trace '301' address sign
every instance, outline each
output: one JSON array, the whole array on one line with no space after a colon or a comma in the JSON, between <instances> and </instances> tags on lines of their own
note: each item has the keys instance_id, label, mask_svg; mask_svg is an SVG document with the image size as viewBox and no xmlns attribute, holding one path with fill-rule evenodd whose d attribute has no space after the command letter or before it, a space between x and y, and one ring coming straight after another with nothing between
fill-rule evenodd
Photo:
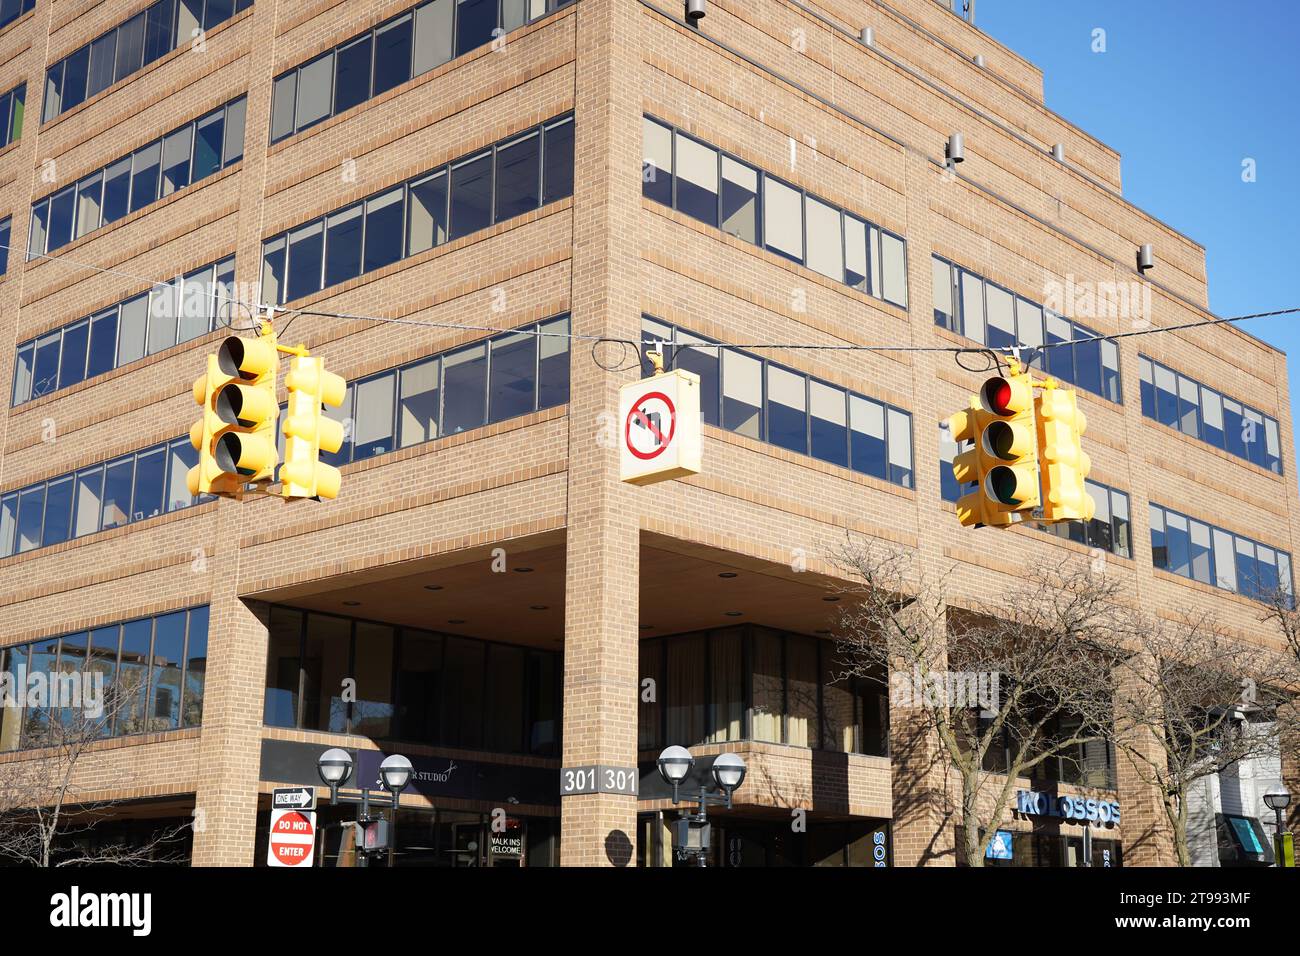
<instances>
[{"instance_id":1,"label":"'301' address sign","mask_svg":"<svg viewBox=\"0 0 1300 956\"><path fill-rule=\"evenodd\" d=\"M605 765L587 765L561 769L561 796L601 793L628 795L637 796L638 780L638 771L634 768L624 768Z\"/></svg>"}]
</instances>

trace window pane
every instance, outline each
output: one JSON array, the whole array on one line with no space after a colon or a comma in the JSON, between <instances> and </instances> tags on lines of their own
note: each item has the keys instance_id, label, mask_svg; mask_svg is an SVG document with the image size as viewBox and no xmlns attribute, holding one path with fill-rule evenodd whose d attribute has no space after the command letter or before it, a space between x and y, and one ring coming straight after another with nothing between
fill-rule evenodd
<instances>
[{"instance_id":1,"label":"window pane","mask_svg":"<svg viewBox=\"0 0 1300 956\"><path fill-rule=\"evenodd\" d=\"M412 73L412 32L413 20L409 15L376 31L376 40L374 82L374 95L377 96L411 79Z\"/></svg>"},{"instance_id":2,"label":"window pane","mask_svg":"<svg viewBox=\"0 0 1300 956\"><path fill-rule=\"evenodd\" d=\"M881 232L881 241L883 288L881 294L882 298L903 308L908 305L905 247L904 241L890 234Z\"/></svg>"},{"instance_id":3,"label":"window pane","mask_svg":"<svg viewBox=\"0 0 1300 956\"><path fill-rule=\"evenodd\" d=\"M188 617L188 624L183 701L182 726L187 727L199 726L201 722L205 690L207 643L209 608L205 606L190 610Z\"/></svg>"},{"instance_id":4,"label":"window pane","mask_svg":"<svg viewBox=\"0 0 1300 956\"><path fill-rule=\"evenodd\" d=\"M357 621L355 655L356 699L352 706L350 733L373 738L385 738L391 735L393 710L392 691L394 628L379 624Z\"/></svg>"},{"instance_id":5,"label":"window pane","mask_svg":"<svg viewBox=\"0 0 1300 956\"><path fill-rule=\"evenodd\" d=\"M704 657L705 645L701 636L686 636L667 640L667 667L666 684L668 739L688 741L685 747L703 742L705 737L704 711L707 689L705 682L707 670Z\"/></svg>"},{"instance_id":6,"label":"window pane","mask_svg":"<svg viewBox=\"0 0 1300 956\"><path fill-rule=\"evenodd\" d=\"M247 109L247 97L242 97L228 105L225 109L223 157L223 165L228 166L241 159L243 155L244 139Z\"/></svg>"},{"instance_id":7,"label":"window pane","mask_svg":"<svg viewBox=\"0 0 1300 956\"><path fill-rule=\"evenodd\" d=\"M1094 394L1102 394L1102 376L1100 350L1100 341L1094 337L1097 332L1075 324L1072 337L1083 340L1074 346L1075 356L1075 385Z\"/></svg>"},{"instance_id":8,"label":"window pane","mask_svg":"<svg viewBox=\"0 0 1300 956\"><path fill-rule=\"evenodd\" d=\"M1149 524L1151 532L1151 542L1153 567L1168 569L1168 550L1166 542L1164 511L1156 505L1149 505Z\"/></svg>"},{"instance_id":9,"label":"window pane","mask_svg":"<svg viewBox=\"0 0 1300 956\"><path fill-rule=\"evenodd\" d=\"M452 434L481 426L485 421L486 385L486 347L482 344L448 354L444 359L443 435Z\"/></svg>"},{"instance_id":10,"label":"window pane","mask_svg":"<svg viewBox=\"0 0 1300 956\"><path fill-rule=\"evenodd\" d=\"M401 259L403 254L404 222L404 192L401 186L383 195L366 201L365 250L363 268L366 272L381 268Z\"/></svg>"},{"instance_id":11,"label":"window pane","mask_svg":"<svg viewBox=\"0 0 1300 956\"><path fill-rule=\"evenodd\" d=\"M1059 346L1045 350L1046 372L1066 382L1073 383L1075 379L1074 366L1074 346ZM1046 345L1072 340L1072 329L1070 323L1061 317L1050 312L1045 312Z\"/></svg>"},{"instance_id":12,"label":"window pane","mask_svg":"<svg viewBox=\"0 0 1300 956\"><path fill-rule=\"evenodd\" d=\"M76 206L75 188L69 188L52 197L49 204L48 250L52 251L65 245L72 240Z\"/></svg>"},{"instance_id":13,"label":"window pane","mask_svg":"<svg viewBox=\"0 0 1300 956\"><path fill-rule=\"evenodd\" d=\"M1203 583L1212 583L1211 564L1211 535L1209 526L1197 521L1191 521L1189 529L1191 577Z\"/></svg>"},{"instance_id":14,"label":"window pane","mask_svg":"<svg viewBox=\"0 0 1300 956\"><path fill-rule=\"evenodd\" d=\"M165 507L167 511L174 511L190 506L194 501L187 484L189 470L198 464L198 453L188 439L179 439L170 444L168 452L168 471L167 492Z\"/></svg>"},{"instance_id":15,"label":"window pane","mask_svg":"<svg viewBox=\"0 0 1300 956\"><path fill-rule=\"evenodd\" d=\"M816 745L818 706L818 675L817 644L814 639L791 635L787 639L787 743L794 746L811 747Z\"/></svg>"},{"instance_id":16,"label":"window pane","mask_svg":"<svg viewBox=\"0 0 1300 956\"><path fill-rule=\"evenodd\" d=\"M332 93L332 85L334 69L333 55L331 51L306 64L300 68L297 86L297 96L295 112L296 130L302 130L320 121L329 115Z\"/></svg>"},{"instance_id":17,"label":"window pane","mask_svg":"<svg viewBox=\"0 0 1300 956\"><path fill-rule=\"evenodd\" d=\"M102 507L101 528L106 529L126 523L130 518L132 479L134 467L134 456L127 456L105 465L105 478L102 499Z\"/></svg>"},{"instance_id":18,"label":"window pane","mask_svg":"<svg viewBox=\"0 0 1300 956\"><path fill-rule=\"evenodd\" d=\"M441 742L447 745L470 748L479 747L482 741L485 643L448 636L445 640L444 676L440 731Z\"/></svg>"},{"instance_id":19,"label":"window pane","mask_svg":"<svg viewBox=\"0 0 1300 956\"><path fill-rule=\"evenodd\" d=\"M672 206L673 184L673 130L643 116L643 195L665 205Z\"/></svg>"},{"instance_id":20,"label":"window pane","mask_svg":"<svg viewBox=\"0 0 1300 956\"><path fill-rule=\"evenodd\" d=\"M786 184L770 176L764 176L764 238L768 249L797 262L803 262L803 206L801 194Z\"/></svg>"},{"instance_id":21,"label":"window pane","mask_svg":"<svg viewBox=\"0 0 1300 956\"><path fill-rule=\"evenodd\" d=\"M852 287L870 293L868 284L869 274L868 245L869 228L867 224L851 214L844 213L846 271L844 281Z\"/></svg>"},{"instance_id":22,"label":"window pane","mask_svg":"<svg viewBox=\"0 0 1300 956\"><path fill-rule=\"evenodd\" d=\"M1043 317L1041 308L1035 304L1018 297L1016 301L1017 325L1017 333L1020 344L1039 350L1043 344ZM1041 369L1045 363L1044 355L1039 352L1032 356L1030 364Z\"/></svg>"},{"instance_id":23,"label":"window pane","mask_svg":"<svg viewBox=\"0 0 1300 956\"><path fill-rule=\"evenodd\" d=\"M714 149L678 133L676 140L677 210L712 226L718 225L718 154Z\"/></svg>"},{"instance_id":24,"label":"window pane","mask_svg":"<svg viewBox=\"0 0 1300 956\"><path fill-rule=\"evenodd\" d=\"M545 127L544 135L545 139L543 159L543 205L573 195L574 141L574 124L572 116Z\"/></svg>"},{"instance_id":25,"label":"window pane","mask_svg":"<svg viewBox=\"0 0 1300 956\"><path fill-rule=\"evenodd\" d=\"M291 134L295 130L294 113L297 85L297 71L293 70L274 81L271 127L271 141L275 142Z\"/></svg>"},{"instance_id":26,"label":"window pane","mask_svg":"<svg viewBox=\"0 0 1300 956\"><path fill-rule=\"evenodd\" d=\"M101 209L103 182L102 175L98 173L80 182L78 186L75 237L78 238L98 228L101 224Z\"/></svg>"},{"instance_id":27,"label":"window pane","mask_svg":"<svg viewBox=\"0 0 1300 956\"><path fill-rule=\"evenodd\" d=\"M334 114L340 113L370 98L370 91L373 51L373 39L370 33L340 48L336 57Z\"/></svg>"},{"instance_id":28,"label":"window pane","mask_svg":"<svg viewBox=\"0 0 1300 956\"><path fill-rule=\"evenodd\" d=\"M889 481L910 488L912 483L911 431L910 416L891 407L887 413L888 439Z\"/></svg>"},{"instance_id":29,"label":"window pane","mask_svg":"<svg viewBox=\"0 0 1300 956\"><path fill-rule=\"evenodd\" d=\"M359 203L351 207L328 216L326 222L325 286L330 286L355 277L361 273L363 206Z\"/></svg>"},{"instance_id":30,"label":"window pane","mask_svg":"<svg viewBox=\"0 0 1300 956\"><path fill-rule=\"evenodd\" d=\"M175 46L189 45L198 35L202 27L203 0L179 0L177 7L176 35Z\"/></svg>"},{"instance_id":31,"label":"window pane","mask_svg":"<svg viewBox=\"0 0 1300 956\"><path fill-rule=\"evenodd\" d=\"M759 178L757 171L728 157L722 156L721 224L723 231L751 243L757 243L758 182Z\"/></svg>"},{"instance_id":32,"label":"window pane","mask_svg":"<svg viewBox=\"0 0 1300 956\"><path fill-rule=\"evenodd\" d=\"M134 153L132 160L131 198L130 210L134 212L155 201L158 197L158 184L161 149L161 142L155 142Z\"/></svg>"},{"instance_id":33,"label":"window pane","mask_svg":"<svg viewBox=\"0 0 1300 956\"><path fill-rule=\"evenodd\" d=\"M29 260L44 254L48 251L47 243L48 235L49 201L43 201L32 206L32 211L29 229L29 239L28 256Z\"/></svg>"},{"instance_id":34,"label":"window pane","mask_svg":"<svg viewBox=\"0 0 1300 956\"><path fill-rule=\"evenodd\" d=\"M1190 542L1187 519L1183 516L1172 512L1166 512L1166 545L1168 549L1168 569L1174 573L1187 577L1191 577L1190 556Z\"/></svg>"},{"instance_id":35,"label":"window pane","mask_svg":"<svg viewBox=\"0 0 1300 956\"><path fill-rule=\"evenodd\" d=\"M207 0L204 12L204 29L209 30L229 19L235 11L235 0Z\"/></svg>"},{"instance_id":36,"label":"window pane","mask_svg":"<svg viewBox=\"0 0 1300 956\"><path fill-rule=\"evenodd\" d=\"M141 67L144 49L145 27L146 13L141 12L120 27L118 33L115 79L120 80Z\"/></svg>"},{"instance_id":37,"label":"window pane","mask_svg":"<svg viewBox=\"0 0 1300 956\"><path fill-rule=\"evenodd\" d=\"M496 161L496 221L501 221L537 208L540 203L540 168L541 136L539 132L533 132L498 149Z\"/></svg>"},{"instance_id":38,"label":"window pane","mask_svg":"<svg viewBox=\"0 0 1300 956\"><path fill-rule=\"evenodd\" d=\"M723 400L722 427L756 439L761 439L762 381L762 363L751 356L727 349L723 354Z\"/></svg>"},{"instance_id":39,"label":"window pane","mask_svg":"<svg viewBox=\"0 0 1300 956\"><path fill-rule=\"evenodd\" d=\"M175 729L180 726L181 681L185 650L186 612L182 611L159 616L155 622L155 634L151 658L150 693L146 724L148 731L155 732Z\"/></svg>"},{"instance_id":40,"label":"window pane","mask_svg":"<svg viewBox=\"0 0 1300 956\"><path fill-rule=\"evenodd\" d=\"M354 440L355 447L354 461L393 450L392 434L394 407L395 376L392 372L356 384Z\"/></svg>"},{"instance_id":41,"label":"window pane","mask_svg":"<svg viewBox=\"0 0 1300 956\"><path fill-rule=\"evenodd\" d=\"M321 287L321 278L323 243L323 230L321 221L317 221L288 233L289 252L286 300L293 300L318 291Z\"/></svg>"},{"instance_id":42,"label":"window pane","mask_svg":"<svg viewBox=\"0 0 1300 956\"><path fill-rule=\"evenodd\" d=\"M84 379L89 332L89 320L83 320L66 328L63 332L59 374L59 388L65 388L78 383Z\"/></svg>"},{"instance_id":43,"label":"window pane","mask_svg":"<svg viewBox=\"0 0 1300 956\"><path fill-rule=\"evenodd\" d=\"M16 544L16 552L25 552L41 546L46 487L44 483L25 489L19 493Z\"/></svg>"},{"instance_id":44,"label":"window pane","mask_svg":"<svg viewBox=\"0 0 1300 956\"><path fill-rule=\"evenodd\" d=\"M1242 538L1235 538L1238 592L1247 596L1253 596L1257 595L1259 575L1254 543Z\"/></svg>"},{"instance_id":45,"label":"window pane","mask_svg":"<svg viewBox=\"0 0 1300 956\"><path fill-rule=\"evenodd\" d=\"M451 238L455 239L491 225L492 207L492 158L490 153L485 153L475 158L463 161L453 166L451 173Z\"/></svg>"},{"instance_id":46,"label":"window pane","mask_svg":"<svg viewBox=\"0 0 1300 956\"><path fill-rule=\"evenodd\" d=\"M847 396L844 391L814 380L809 383L811 414L811 451L813 456L836 465L848 466Z\"/></svg>"},{"instance_id":47,"label":"window pane","mask_svg":"<svg viewBox=\"0 0 1300 956\"><path fill-rule=\"evenodd\" d=\"M460 56L483 45L490 43L493 38L493 32L497 27L497 0L458 0L456 50L456 55Z\"/></svg>"},{"instance_id":48,"label":"window pane","mask_svg":"<svg viewBox=\"0 0 1300 956\"><path fill-rule=\"evenodd\" d=\"M74 483L73 476L69 475L49 482L46 492L44 522L41 545L48 546L67 540L71 530Z\"/></svg>"},{"instance_id":49,"label":"window pane","mask_svg":"<svg viewBox=\"0 0 1300 956\"><path fill-rule=\"evenodd\" d=\"M533 411L535 402L537 347L537 337L530 334L518 334L496 338L491 344L489 403L489 420L494 423Z\"/></svg>"},{"instance_id":50,"label":"window pane","mask_svg":"<svg viewBox=\"0 0 1300 956\"><path fill-rule=\"evenodd\" d=\"M436 174L412 184L409 189L407 224L408 234L408 255L414 255L447 241L447 174L443 170Z\"/></svg>"},{"instance_id":51,"label":"window pane","mask_svg":"<svg viewBox=\"0 0 1300 956\"><path fill-rule=\"evenodd\" d=\"M1177 427L1179 419L1178 412L1178 400L1176 388L1176 376L1174 372L1162 366L1154 366L1156 394L1157 419L1163 424L1173 427Z\"/></svg>"},{"instance_id":52,"label":"window pane","mask_svg":"<svg viewBox=\"0 0 1300 956\"><path fill-rule=\"evenodd\" d=\"M306 644L302 663L303 679L302 728L320 730L338 733L346 733L349 702L344 699L345 679L354 675L350 663L351 624L348 620L317 614L308 614Z\"/></svg>"},{"instance_id":53,"label":"window pane","mask_svg":"<svg viewBox=\"0 0 1300 956\"><path fill-rule=\"evenodd\" d=\"M397 673L397 693L399 709L397 715L396 738L403 740L422 743L435 743L438 738L439 681L442 659L442 641L439 635L403 628L401 634L400 667Z\"/></svg>"},{"instance_id":54,"label":"window pane","mask_svg":"<svg viewBox=\"0 0 1300 956\"><path fill-rule=\"evenodd\" d=\"M399 407L399 447L405 447L438 437L437 426L440 369L439 360L435 358L401 370L401 397Z\"/></svg>"},{"instance_id":55,"label":"window pane","mask_svg":"<svg viewBox=\"0 0 1300 956\"><path fill-rule=\"evenodd\" d=\"M711 680L710 697L711 703L706 742L728 742L742 739L744 706L743 632L739 629L710 632L707 640Z\"/></svg>"},{"instance_id":56,"label":"window pane","mask_svg":"<svg viewBox=\"0 0 1300 956\"><path fill-rule=\"evenodd\" d=\"M93 96L109 87L114 81L117 40L117 31L113 30L90 43L90 61L87 96Z\"/></svg>"},{"instance_id":57,"label":"window pane","mask_svg":"<svg viewBox=\"0 0 1300 956\"><path fill-rule=\"evenodd\" d=\"M1008 348L1017 345L1012 294L990 283L985 286L987 317L987 344L994 348Z\"/></svg>"},{"instance_id":58,"label":"window pane","mask_svg":"<svg viewBox=\"0 0 1300 956\"><path fill-rule=\"evenodd\" d=\"M86 98L89 58L89 46L79 49L65 59L60 110L65 112L80 104Z\"/></svg>"},{"instance_id":59,"label":"window pane","mask_svg":"<svg viewBox=\"0 0 1300 956\"><path fill-rule=\"evenodd\" d=\"M118 736L139 733L145 731L145 718L149 679L149 661L153 619L131 621L123 625L120 658L115 684L115 696L117 703L114 732Z\"/></svg>"},{"instance_id":60,"label":"window pane","mask_svg":"<svg viewBox=\"0 0 1300 956\"><path fill-rule=\"evenodd\" d=\"M517 753L524 751L524 709L525 683L524 679L525 651L521 648L491 643L487 649L487 696L485 711L493 716L487 722L487 735L484 745L490 752Z\"/></svg>"},{"instance_id":61,"label":"window pane","mask_svg":"<svg viewBox=\"0 0 1300 956\"><path fill-rule=\"evenodd\" d=\"M272 607L269 620L267 666L265 681L263 722L268 726L291 728L296 727L300 686L301 635L303 620L303 612L283 607Z\"/></svg>"},{"instance_id":62,"label":"window pane","mask_svg":"<svg viewBox=\"0 0 1300 956\"><path fill-rule=\"evenodd\" d=\"M106 224L122 218L129 212L130 177L131 163L130 158L125 158L105 168L104 175L103 210L103 222Z\"/></svg>"},{"instance_id":63,"label":"window pane","mask_svg":"<svg viewBox=\"0 0 1300 956\"><path fill-rule=\"evenodd\" d=\"M806 454L808 450L806 398L806 380L804 376L793 373L773 365L769 365L767 378L768 398L767 439L776 445Z\"/></svg>"},{"instance_id":64,"label":"window pane","mask_svg":"<svg viewBox=\"0 0 1300 956\"><path fill-rule=\"evenodd\" d=\"M32 363L34 347L31 343L20 349L16 357L15 378L12 404L16 406L31 399L32 373Z\"/></svg>"},{"instance_id":65,"label":"window pane","mask_svg":"<svg viewBox=\"0 0 1300 956\"><path fill-rule=\"evenodd\" d=\"M61 88L64 71L64 64L61 60L47 71L45 87L45 96L42 115L43 121L47 122L60 114L62 110L61 101Z\"/></svg>"},{"instance_id":66,"label":"window pane","mask_svg":"<svg viewBox=\"0 0 1300 956\"><path fill-rule=\"evenodd\" d=\"M284 303L285 284L284 280L286 239L282 236L263 243L263 263L260 292L263 301L272 304Z\"/></svg>"},{"instance_id":67,"label":"window pane","mask_svg":"<svg viewBox=\"0 0 1300 956\"><path fill-rule=\"evenodd\" d=\"M0 497L0 557L8 557L14 553L18 498L17 494L11 494Z\"/></svg>"},{"instance_id":68,"label":"window pane","mask_svg":"<svg viewBox=\"0 0 1300 956\"><path fill-rule=\"evenodd\" d=\"M157 60L176 46L172 29L175 4L174 0L159 0L146 10L145 49L144 60L146 64Z\"/></svg>"},{"instance_id":69,"label":"window pane","mask_svg":"<svg viewBox=\"0 0 1300 956\"><path fill-rule=\"evenodd\" d=\"M453 30L454 0L434 0L415 10L415 42L413 69L414 75L419 75L451 59L454 39Z\"/></svg>"},{"instance_id":70,"label":"window pane","mask_svg":"<svg viewBox=\"0 0 1300 956\"><path fill-rule=\"evenodd\" d=\"M193 127L188 125L164 137L162 152L162 182L161 195L165 196L188 185L190 181L190 158L192 145Z\"/></svg>"},{"instance_id":71,"label":"window pane","mask_svg":"<svg viewBox=\"0 0 1300 956\"><path fill-rule=\"evenodd\" d=\"M33 399L57 390L59 366L61 333L57 330L36 341L33 378L31 391Z\"/></svg>"},{"instance_id":72,"label":"window pane","mask_svg":"<svg viewBox=\"0 0 1300 956\"><path fill-rule=\"evenodd\" d=\"M1199 385L1194 381L1180 376L1178 382L1179 404L1179 418L1178 427L1183 433L1195 438L1200 438L1199 419Z\"/></svg>"},{"instance_id":73,"label":"window pane","mask_svg":"<svg viewBox=\"0 0 1300 956\"><path fill-rule=\"evenodd\" d=\"M1102 372L1102 396L1117 403L1122 402L1119 368L1119 358L1118 347L1114 341L1108 340L1103 340L1099 343L1101 352Z\"/></svg>"},{"instance_id":74,"label":"window pane","mask_svg":"<svg viewBox=\"0 0 1300 956\"><path fill-rule=\"evenodd\" d=\"M806 203L807 231L807 265L814 270L841 283L844 278L843 255L843 239L841 233L841 215L839 210L809 196Z\"/></svg>"},{"instance_id":75,"label":"window pane","mask_svg":"<svg viewBox=\"0 0 1300 956\"><path fill-rule=\"evenodd\" d=\"M932 257L932 293L935 325L951 329L955 329L955 314L953 300L952 268L949 263Z\"/></svg>"},{"instance_id":76,"label":"window pane","mask_svg":"<svg viewBox=\"0 0 1300 956\"><path fill-rule=\"evenodd\" d=\"M213 288L211 266L192 272L182 278L180 292L178 342L185 342L204 334L209 330L211 322Z\"/></svg>"},{"instance_id":77,"label":"window pane","mask_svg":"<svg viewBox=\"0 0 1300 956\"><path fill-rule=\"evenodd\" d=\"M219 111L200 120L197 125L197 135L195 139L192 178L196 182L216 172L221 166L223 127L223 112Z\"/></svg>"},{"instance_id":78,"label":"window pane","mask_svg":"<svg viewBox=\"0 0 1300 956\"><path fill-rule=\"evenodd\" d=\"M154 354L176 345L177 326L179 307L179 290L177 285L154 285L149 301L148 353Z\"/></svg>"},{"instance_id":79,"label":"window pane","mask_svg":"<svg viewBox=\"0 0 1300 956\"><path fill-rule=\"evenodd\" d=\"M569 317L563 317L540 325L541 336L539 342L539 375L537 409L543 409L567 403L569 399L570 379L570 362Z\"/></svg>"},{"instance_id":80,"label":"window pane","mask_svg":"<svg viewBox=\"0 0 1300 956\"><path fill-rule=\"evenodd\" d=\"M719 424L720 379L719 368L719 351L717 347L690 347L692 343L702 343L702 340L679 331L677 335L677 348L672 351L673 366L700 375L700 400L703 422L715 426Z\"/></svg>"},{"instance_id":81,"label":"window pane","mask_svg":"<svg viewBox=\"0 0 1300 956\"><path fill-rule=\"evenodd\" d=\"M137 455L131 520L139 521L161 514L166 460L164 448L157 448Z\"/></svg>"},{"instance_id":82,"label":"window pane","mask_svg":"<svg viewBox=\"0 0 1300 956\"><path fill-rule=\"evenodd\" d=\"M960 270L959 276L961 295L961 313L962 334L981 343L987 343L987 330L984 311L984 284L981 278L965 270Z\"/></svg>"},{"instance_id":83,"label":"window pane","mask_svg":"<svg viewBox=\"0 0 1300 956\"><path fill-rule=\"evenodd\" d=\"M99 531L101 514L101 494L103 482L104 469L98 466L78 472L76 480L75 518L72 535L77 537Z\"/></svg>"},{"instance_id":84,"label":"window pane","mask_svg":"<svg viewBox=\"0 0 1300 956\"><path fill-rule=\"evenodd\" d=\"M353 399L356 386L350 385L347 389L343 403L339 406L325 406L324 412L325 416L344 425L344 441L337 452L321 451L320 460L337 467L352 461L353 439Z\"/></svg>"},{"instance_id":85,"label":"window pane","mask_svg":"<svg viewBox=\"0 0 1300 956\"><path fill-rule=\"evenodd\" d=\"M887 476L885 433L885 408L878 403L856 395L850 395L850 416L851 466L854 470L883 479Z\"/></svg>"},{"instance_id":86,"label":"window pane","mask_svg":"<svg viewBox=\"0 0 1300 956\"><path fill-rule=\"evenodd\" d=\"M764 629L757 629L752 638L752 657L750 735L754 740L782 742L782 718L784 710L783 649L781 635Z\"/></svg>"}]
</instances>

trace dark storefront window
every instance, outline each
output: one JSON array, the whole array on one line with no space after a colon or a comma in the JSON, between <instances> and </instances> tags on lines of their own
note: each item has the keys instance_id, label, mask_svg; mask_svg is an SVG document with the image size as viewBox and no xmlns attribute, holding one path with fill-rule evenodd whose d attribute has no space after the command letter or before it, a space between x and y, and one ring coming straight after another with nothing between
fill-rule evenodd
<instances>
[{"instance_id":1,"label":"dark storefront window","mask_svg":"<svg viewBox=\"0 0 1300 956\"><path fill-rule=\"evenodd\" d=\"M642 641L640 648L640 681L652 680L657 693L640 697L638 748L651 751L672 744L690 747L697 744L753 740L835 751L879 755L887 754L888 709L883 682L844 675L833 643L758 626L743 626Z\"/></svg>"},{"instance_id":2,"label":"dark storefront window","mask_svg":"<svg viewBox=\"0 0 1300 956\"><path fill-rule=\"evenodd\" d=\"M559 655L544 651L276 606L271 608L263 722L270 726L355 734L371 738L509 753L556 755L559 747L561 670ZM344 693L355 679L355 701Z\"/></svg>"}]
</instances>

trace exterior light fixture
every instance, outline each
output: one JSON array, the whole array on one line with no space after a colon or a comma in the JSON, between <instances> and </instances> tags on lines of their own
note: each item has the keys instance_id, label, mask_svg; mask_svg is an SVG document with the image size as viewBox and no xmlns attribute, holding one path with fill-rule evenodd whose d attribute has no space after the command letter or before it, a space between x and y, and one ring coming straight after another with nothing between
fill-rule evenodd
<instances>
[{"instance_id":1,"label":"exterior light fixture","mask_svg":"<svg viewBox=\"0 0 1300 956\"><path fill-rule=\"evenodd\" d=\"M1051 155L1056 161L1064 163L1065 161L1065 148L1063 143L1055 143L1051 149Z\"/></svg>"},{"instance_id":2,"label":"exterior light fixture","mask_svg":"<svg viewBox=\"0 0 1300 956\"><path fill-rule=\"evenodd\" d=\"M954 132L950 136L947 143L945 155L949 166L951 167L964 161L964 138L962 133L958 132Z\"/></svg>"},{"instance_id":3,"label":"exterior light fixture","mask_svg":"<svg viewBox=\"0 0 1300 956\"><path fill-rule=\"evenodd\" d=\"M712 766L711 771L714 781L721 790L728 795L728 800L730 803L730 796L743 782L747 772L747 768L743 759L733 753L723 753L716 758Z\"/></svg>"},{"instance_id":4,"label":"exterior light fixture","mask_svg":"<svg viewBox=\"0 0 1300 956\"><path fill-rule=\"evenodd\" d=\"M1266 806L1273 810L1280 815L1290 804L1291 796L1289 792L1285 791L1272 791L1263 795L1263 800Z\"/></svg>"},{"instance_id":5,"label":"exterior light fixture","mask_svg":"<svg viewBox=\"0 0 1300 956\"><path fill-rule=\"evenodd\" d=\"M318 758L317 769L321 780L334 791L351 777L353 769L353 759L347 751L340 748L333 748L326 751Z\"/></svg>"},{"instance_id":6,"label":"exterior light fixture","mask_svg":"<svg viewBox=\"0 0 1300 956\"><path fill-rule=\"evenodd\" d=\"M981 54L976 54L973 59L976 66L980 68L984 68L986 64L985 57Z\"/></svg>"},{"instance_id":7,"label":"exterior light fixture","mask_svg":"<svg viewBox=\"0 0 1300 956\"><path fill-rule=\"evenodd\" d=\"M403 755L395 754L387 757L381 762L379 770L380 777L386 790L393 794L395 803L397 797L408 785L413 774L413 767L411 761Z\"/></svg>"},{"instance_id":8,"label":"exterior light fixture","mask_svg":"<svg viewBox=\"0 0 1300 956\"><path fill-rule=\"evenodd\" d=\"M875 43L874 27L865 26L860 29L860 42L867 47L874 47Z\"/></svg>"},{"instance_id":9,"label":"exterior light fixture","mask_svg":"<svg viewBox=\"0 0 1300 956\"><path fill-rule=\"evenodd\" d=\"M706 0L687 0L686 7L686 18L689 24L693 26L697 26L699 21L705 17L706 13Z\"/></svg>"},{"instance_id":10,"label":"exterior light fixture","mask_svg":"<svg viewBox=\"0 0 1300 956\"><path fill-rule=\"evenodd\" d=\"M707 816L707 809L710 805L732 807L732 794L744 781L747 769L743 759L733 753L723 753L714 758L711 768L711 775L718 792L709 792L704 784L700 784L694 800L696 804L694 811L684 811L673 827L675 851L679 859L693 861L696 866L705 868L710 847L710 826ZM663 780L673 787L673 805L679 804L679 788L694 766L695 759L687 748L675 745L667 748L660 754L657 763L659 772Z\"/></svg>"},{"instance_id":11,"label":"exterior light fixture","mask_svg":"<svg viewBox=\"0 0 1300 956\"><path fill-rule=\"evenodd\" d=\"M1263 799L1264 804L1274 811L1276 816L1275 856L1278 867L1295 868L1294 835L1285 829L1284 812L1291 802L1291 794L1285 790L1275 790L1264 794Z\"/></svg>"},{"instance_id":12,"label":"exterior light fixture","mask_svg":"<svg viewBox=\"0 0 1300 956\"><path fill-rule=\"evenodd\" d=\"M1137 256L1137 268L1140 273L1144 273L1154 268L1154 255L1152 243L1140 245Z\"/></svg>"}]
</instances>

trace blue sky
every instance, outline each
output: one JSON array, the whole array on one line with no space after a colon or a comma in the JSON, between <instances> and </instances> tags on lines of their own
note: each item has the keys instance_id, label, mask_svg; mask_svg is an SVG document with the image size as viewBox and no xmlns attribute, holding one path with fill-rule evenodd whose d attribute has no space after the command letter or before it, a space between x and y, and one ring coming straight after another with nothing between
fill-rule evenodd
<instances>
[{"instance_id":1,"label":"blue sky","mask_svg":"<svg viewBox=\"0 0 1300 956\"><path fill-rule=\"evenodd\" d=\"M1227 2L1219 0L1095 0L1073 3L1057 0L977 0L977 26L1043 70L1047 107L1121 153L1124 194L1130 201L1206 247L1211 311L1226 316L1300 306L1300 171L1300 24L1295 3L1278 0ZM1287 352L1294 421L1300 408L1300 315L1241 323L1248 331ZM1255 159L1256 182L1242 182L1242 161ZM1093 30L1105 29L1106 52L1093 53Z\"/></svg>"}]
</instances>

